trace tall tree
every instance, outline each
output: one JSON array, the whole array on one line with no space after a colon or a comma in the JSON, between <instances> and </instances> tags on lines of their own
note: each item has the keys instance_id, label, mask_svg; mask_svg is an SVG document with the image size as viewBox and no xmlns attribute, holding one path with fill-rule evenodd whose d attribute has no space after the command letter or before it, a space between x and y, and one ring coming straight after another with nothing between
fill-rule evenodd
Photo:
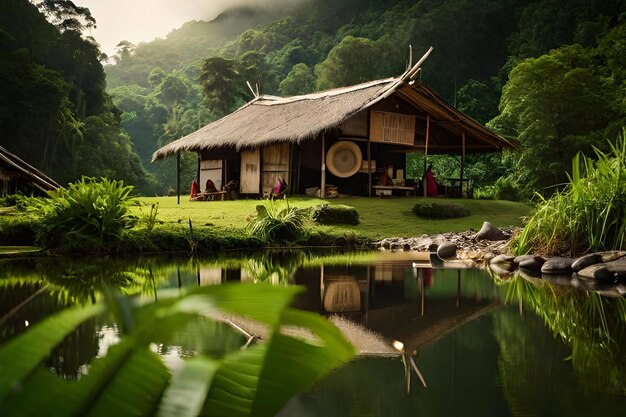
<instances>
[{"instance_id":1,"label":"tall tree","mask_svg":"<svg viewBox=\"0 0 626 417\"><path fill-rule=\"evenodd\" d=\"M235 60L218 57L212 57L203 61L200 82L203 94L211 109L219 116L224 116L234 109L241 101L243 94L242 85L244 82L236 68Z\"/></svg>"},{"instance_id":2,"label":"tall tree","mask_svg":"<svg viewBox=\"0 0 626 417\"><path fill-rule=\"evenodd\" d=\"M326 60L321 63L316 67L317 81L317 85L318 89L325 89L356 84L375 79L378 77L377 64L380 52L373 41L363 38L358 38L351 36L346 36L341 42L330 51Z\"/></svg>"},{"instance_id":3,"label":"tall tree","mask_svg":"<svg viewBox=\"0 0 626 417\"><path fill-rule=\"evenodd\" d=\"M619 111L614 107L617 101L616 90L611 80L597 73L593 58L593 50L579 46L560 48L538 58L527 59L514 68L504 88L500 106L501 114L491 122L493 126L517 135L523 146L521 164L531 175L535 188L543 188L561 183L566 179L565 174L570 168L572 158L579 150L591 154L592 145L603 147L605 139L604 130L619 117Z\"/></svg>"}]
</instances>

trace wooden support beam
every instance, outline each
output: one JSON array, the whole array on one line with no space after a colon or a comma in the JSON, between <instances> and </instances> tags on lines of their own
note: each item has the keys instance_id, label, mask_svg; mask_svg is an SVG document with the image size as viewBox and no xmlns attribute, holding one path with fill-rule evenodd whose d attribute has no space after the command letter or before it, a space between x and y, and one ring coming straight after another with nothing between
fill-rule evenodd
<instances>
[{"instance_id":1,"label":"wooden support beam","mask_svg":"<svg viewBox=\"0 0 626 417\"><path fill-rule=\"evenodd\" d=\"M465 153L466 148L465 150L466 141L465 132L463 132L462 135L462 151L461 155L460 176L460 196L462 199L463 195L463 185L464 175Z\"/></svg>"},{"instance_id":2,"label":"wooden support beam","mask_svg":"<svg viewBox=\"0 0 626 417\"><path fill-rule=\"evenodd\" d=\"M367 147L368 181L368 197L372 197L372 171L371 148L371 144L370 135L368 132L367 142ZM371 125L371 109L368 113L368 131L370 133Z\"/></svg>"},{"instance_id":3,"label":"wooden support beam","mask_svg":"<svg viewBox=\"0 0 626 417\"><path fill-rule=\"evenodd\" d=\"M325 152L325 135L323 131L321 134L321 187L320 194L321 198L325 198L326 175Z\"/></svg>"},{"instance_id":4,"label":"wooden support beam","mask_svg":"<svg viewBox=\"0 0 626 417\"><path fill-rule=\"evenodd\" d=\"M428 148L429 140L430 120L430 116L431 115L427 114L426 123L425 145L424 152L424 167L423 171L424 175L426 173L427 165ZM422 181L423 195L425 198L427 195L427 187L425 175L422 176Z\"/></svg>"},{"instance_id":5,"label":"wooden support beam","mask_svg":"<svg viewBox=\"0 0 626 417\"><path fill-rule=\"evenodd\" d=\"M177 204L180 205L180 152L181 151L177 152L177 163L176 167L177 177L176 175L177 180L176 185L177 183Z\"/></svg>"}]
</instances>

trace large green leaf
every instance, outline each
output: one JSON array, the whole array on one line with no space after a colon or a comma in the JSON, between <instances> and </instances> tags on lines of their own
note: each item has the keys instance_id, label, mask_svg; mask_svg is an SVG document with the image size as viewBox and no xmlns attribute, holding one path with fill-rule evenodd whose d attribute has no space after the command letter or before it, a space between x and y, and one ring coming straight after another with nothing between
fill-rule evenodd
<instances>
[{"instance_id":1,"label":"large green leaf","mask_svg":"<svg viewBox=\"0 0 626 417\"><path fill-rule=\"evenodd\" d=\"M104 312L104 305L90 305L83 307L79 307L66 310L35 325L29 331L10 341L0 348L0 409L2 406L4 398L9 391L19 389L24 378L38 366L63 339L67 335L73 331L78 325L87 319Z\"/></svg>"},{"instance_id":2,"label":"large green leaf","mask_svg":"<svg viewBox=\"0 0 626 417\"><path fill-rule=\"evenodd\" d=\"M114 416L118 417L131 416L146 416L153 415L157 404L170 378L169 372L158 355L144 347L140 347L133 352L124 365L101 393L96 403L92 406L88 415L105 417Z\"/></svg>"},{"instance_id":3,"label":"large green leaf","mask_svg":"<svg viewBox=\"0 0 626 417\"><path fill-rule=\"evenodd\" d=\"M279 323L283 311L291 301L295 294L304 290L298 287L280 287L265 285L242 284L244 285L230 285L203 287L184 298L172 308L182 312L194 313L203 315L212 316L216 309L246 316L273 326Z\"/></svg>"},{"instance_id":4,"label":"large green leaf","mask_svg":"<svg viewBox=\"0 0 626 417\"><path fill-rule=\"evenodd\" d=\"M286 309L283 314L281 324L299 327L311 331L313 338L299 339L275 332L268 343L227 357L216 374L202 414L208 416L274 416L293 395L303 390L332 369L351 359L355 353L354 349L341 333L329 322L317 314L290 309Z\"/></svg>"},{"instance_id":5,"label":"large green leaf","mask_svg":"<svg viewBox=\"0 0 626 417\"><path fill-rule=\"evenodd\" d=\"M128 318L130 333L123 336L121 342L109 349L106 356L95 360L90 366L87 374L77 381L62 380L38 365L41 361L62 338L85 319L104 310L100 305L67 310L44 322L0 349L0 363L7 364L21 346L33 354L20 355L21 364L4 367L2 375L5 390L0 398L3 415L38 415L57 416L90 415L142 416L155 414L189 416L197 415L260 416L274 415L292 396L335 367L351 358L355 351L337 329L323 318L313 313L301 312L288 307L293 295L300 289L261 285L205 287L181 298L163 298L157 303L143 304L124 304L133 311ZM213 315L217 310L246 316L269 325L272 332L268 341L230 355L219 361L202 356L189 359L170 384L170 375L161 358L149 350L149 343L166 339L197 315ZM300 339L280 334L280 328L285 325L302 328L309 337Z\"/></svg>"},{"instance_id":6,"label":"large green leaf","mask_svg":"<svg viewBox=\"0 0 626 417\"><path fill-rule=\"evenodd\" d=\"M193 417L198 415L205 401L206 396L209 390L212 379L220 363L217 361L204 357L196 357L186 361L184 367L178 374L174 376L172 383L167 389L160 404L158 412L158 416L167 417L175 416L186 417Z\"/></svg>"}]
</instances>

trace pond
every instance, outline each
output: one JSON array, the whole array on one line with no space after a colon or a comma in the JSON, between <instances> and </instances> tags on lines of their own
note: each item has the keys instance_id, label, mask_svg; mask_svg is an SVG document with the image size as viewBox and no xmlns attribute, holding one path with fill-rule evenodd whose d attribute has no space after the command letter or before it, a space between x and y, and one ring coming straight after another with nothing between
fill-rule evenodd
<instances>
[{"instance_id":1,"label":"pond","mask_svg":"<svg viewBox=\"0 0 626 417\"><path fill-rule=\"evenodd\" d=\"M242 283L265 285L298 285L307 289L295 299L295 307L326 315L352 340L361 354L353 361L329 374L307 391L293 398L278 415L283 416L447 416L451 415L502 416L561 416L620 415L626 407L626 298L604 296L598 293L544 280L518 276L500 278L480 269L465 269L460 263L449 269L426 269L423 254L380 252L296 252L236 253L201 259L159 258L70 260L61 258L10 259L0 261L0 345L56 312L74 304L89 304L108 295L111 288L126 296L141 296L156 303L164 293L189 287ZM91 363L119 341L123 326L111 316L105 315L86 320L56 348L43 365L60 378L74 380L89 373ZM197 320L178 330L173 338L152 346L172 370L180 360L200 352L218 356L239 349L247 343L245 323ZM403 343L404 356L391 346L395 340ZM413 359L426 387L410 364Z\"/></svg>"}]
</instances>

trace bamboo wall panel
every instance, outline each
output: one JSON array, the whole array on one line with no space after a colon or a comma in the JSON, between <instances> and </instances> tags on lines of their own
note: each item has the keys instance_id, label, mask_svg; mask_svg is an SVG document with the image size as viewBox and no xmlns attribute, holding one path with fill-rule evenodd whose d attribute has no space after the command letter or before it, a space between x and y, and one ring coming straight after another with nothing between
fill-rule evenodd
<instances>
[{"instance_id":1,"label":"bamboo wall panel","mask_svg":"<svg viewBox=\"0 0 626 417\"><path fill-rule=\"evenodd\" d=\"M263 147L262 152L262 162L263 166L262 171L262 191L265 193L270 193L277 181L279 176L282 176L287 182L290 178L290 144L287 142L282 142ZM290 188L293 184L289 184Z\"/></svg>"},{"instance_id":2,"label":"bamboo wall panel","mask_svg":"<svg viewBox=\"0 0 626 417\"><path fill-rule=\"evenodd\" d=\"M240 193L245 194L259 194L260 174L260 152L258 148L251 150L242 150L241 155L240 189Z\"/></svg>"},{"instance_id":3,"label":"bamboo wall panel","mask_svg":"<svg viewBox=\"0 0 626 417\"><path fill-rule=\"evenodd\" d=\"M370 141L375 142L408 145L413 145L415 138L415 130L416 118L415 116L386 112L371 111L370 120Z\"/></svg>"}]
</instances>

